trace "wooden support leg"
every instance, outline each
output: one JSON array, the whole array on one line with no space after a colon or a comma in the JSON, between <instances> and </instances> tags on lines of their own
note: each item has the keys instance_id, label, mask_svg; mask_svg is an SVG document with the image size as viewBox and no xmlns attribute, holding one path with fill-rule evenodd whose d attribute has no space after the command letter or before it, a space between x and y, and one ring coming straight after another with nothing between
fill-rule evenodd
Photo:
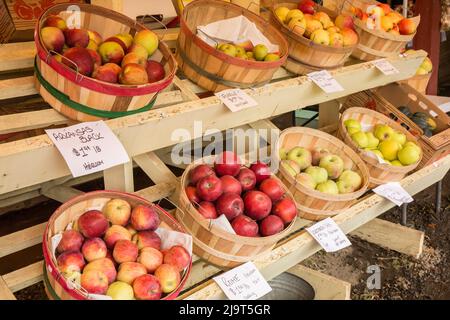
<instances>
[{"instance_id":1,"label":"wooden support leg","mask_svg":"<svg viewBox=\"0 0 450 320\"><path fill-rule=\"evenodd\" d=\"M407 205L406 203L401 206L401 225L406 226L407 222Z\"/></svg>"},{"instance_id":2,"label":"wooden support leg","mask_svg":"<svg viewBox=\"0 0 450 320\"><path fill-rule=\"evenodd\" d=\"M104 178L105 190L110 190L128 192L134 192L133 169L132 161L125 164L113 167L104 171Z\"/></svg>"},{"instance_id":3,"label":"wooden support leg","mask_svg":"<svg viewBox=\"0 0 450 320\"><path fill-rule=\"evenodd\" d=\"M325 127L329 125L335 124L337 123L339 119L339 114L340 104L337 100L333 100L323 103L319 104L319 128Z\"/></svg>"},{"instance_id":4,"label":"wooden support leg","mask_svg":"<svg viewBox=\"0 0 450 320\"><path fill-rule=\"evenodd\" d=\"M435 208L436 214L439 214L441 211L441 206L442 188L442 180L440 180L440 181L436 183L436 191Z\"/></svg>"},{"instance_id":5,"label":"wooden support leg","mask_svg":"<svg viewBox=\"0 0 450 320\"><path fill-rule=\"evenodd\" d=\"M4 277L0 277L0 300L16 300L15 296L14 295L7 285L3 278Z\"/></svg>"}]
</instances>

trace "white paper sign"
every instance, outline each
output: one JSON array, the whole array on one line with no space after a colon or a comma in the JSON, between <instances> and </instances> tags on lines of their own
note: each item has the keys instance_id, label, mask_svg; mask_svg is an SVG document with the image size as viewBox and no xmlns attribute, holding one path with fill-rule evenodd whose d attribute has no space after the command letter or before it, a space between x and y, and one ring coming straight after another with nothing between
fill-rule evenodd
<instances>
[{"instance_id":1,"label":"white paper sign","mask_svg":"<svg viewBox=\"0 0 450 320\"><path fill-rule=\"evenodd\" d=\"M378 69L385 75L399 74L399 70L393 66L390 62L385 59L381 59L379 60L373 61L373 63L377 69Z\"/></svg>"},{"instance_id":2,"label":"white paper sign","mask_svg":"<svg viewBox=\"0 0 450 320\"><path fill-rule=\"evenodd\" d=\"M311 80L325 92L328 93L332 93L337 92L344 91L344 89L330 73L326 70L322 70L322 71L313 72L308 74L307 75L310 80Z\"/></svg>"},{"instance_id":3,"label":"white paper sign","mask_svg":"<svg viewBox=\"0 0 450 320\"><path fill-rule=\"evenodd\" d=\"M57 129L51 129L45 130L48 135L63 156L73 176L77 177L104 170L117 165L129 162L130 160L123 146L115 135L103 121L86 122L68 127Z\"/></svg>"},{"instance_id":4,"label":"white paper sign","mask_svg":"<svg viewBox=\"0 0 450 320\"><path fill-rule=\"evenodd\" d=\"M400 206L405 203L410 203L414 201L414 200L404 188L397 182L390 182L379 186L373 189L374 192L386 198L394 203L398 206Z\"/></svg>"},{"instance_id":5,"label":"white paper sign","mask_svg":"<svg viewBox=\"0 0 450 320\"><path fill-rule=\"evenodd\" d=\"M306 229L317 242L323 247L326 252L335 252L347 247L351 245L351 243L344 233L332 218L328 218L323 220L316 223L310 227Z\"/></svg>"},{"instance_id":6,"label":"white paper sign","mask_svg":"<svg viewBox=\"0 0 450 320\"><path fill-rule=\"evenodd\" d=\"M253 107L258 105L257 102L242 90L240 89L228 89L214 94L233 112L236 112L248 108Z\"/></svg>"},{"instance_id":7,"label":"white paper sign","mask_svg":"<svg viewBox=\"0 0 450 320\"><path fill-rule=\"evenodd\" d=\"M236 233L232 227L230 223L224 214L223 214L218 217L218 218L210 220L212 226L215 226L220 228L232 234L236 235Z\"/></svg>"},{"instance_id":8,"label":"white paper sign","mask_svg":"<svg viewBox=\"0 0 450 320\"><path fill-rule=\"evenodd\" d=\"M251 261L244 264L220 275L213 278L214 280L219 286L230 300L255 300L270 292L272 289L256 267Z\"/></svg>"}]
</instances>

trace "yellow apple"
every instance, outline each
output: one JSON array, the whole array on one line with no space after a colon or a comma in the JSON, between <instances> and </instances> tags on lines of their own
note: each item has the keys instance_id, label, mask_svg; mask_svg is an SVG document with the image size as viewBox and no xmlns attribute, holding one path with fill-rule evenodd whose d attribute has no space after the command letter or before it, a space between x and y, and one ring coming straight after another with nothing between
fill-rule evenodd
<instances>
[{"instance_id":1,"label":"yellow apple","mask_svg":"<svg viewBox=\"0 0 450 320\"><path fill-rule=\"evenodd\" d=\"M407 141L403 147L404 148L410 146L417 148L419 151L420 153L421 151L421 147L419 146L415 143L411 141L408 141L408 143Z\"/></svg>"},{"instance_id":2,"label":"yellow apple","mask_svg":"<svg viewBox=\"0 0 450 320\"><path fill-rule=\"evenodd\" d=\"M330 39L329 45L332 47L334 47L339 48L344 46L344 40L342 34L335 32L331 33L333 32L328 31Z\"/></svg>"},{"instance_id":3,"label":"yellow apple","mask_svg":"<svg viewBox=\"0 0 450 320\"><path fill-rule=\"evenodd\" d=\"M337 185L333 180L329 180L327 181L317 185L316 190L323 193L332 194L339 194L339 190Z\"/></svg>"},{"instance_id":4,"label":"yellow apple","mask_svg":"<svg viewBox=\"0 0 450 320\"><path fill-rule=\"evenodd\" d=\"M424 75L428 74L428 70L427 72L424 68L420 67L419 67L416 72L416 75Z\"/></svg>"},{"instance_id":5,"label":"yellow apple","mask_svg":"<svg viewBox=\"0 0 450 320\"><path fill-rule=\"evenodd\" d=\"M367 148L368 144L368 138L365 132L360 131L351 135L352 140L361 148Z\"/></svg>"},{"instance_id":6,"label":"yellow apple","mask_svg":"<svg viewBox=\"0 0 450 320\"><path fill-rule=\"evenodd\" d=\"M394 130L390 127L387 125L381 124L377 124L375 127L374 133L375 137L379 139L381 141L383 141L391 138L394 133Z\"/></svg>"},{"instance_id":7,"label":"yellow apple","mask_svg":"<svg viewBox=\"0 0 450 320\"><path fill-rule=\"evenodd\" d=\"M320 29L323 29L322 25L318 20L310 19L311 20L306 20L306 29L304 35L308 38L310 38L313 32Z\"/></svg>"},{"instance_id":8,"label":"yellow apple","mask_svg":"<svg viewBox=\"0 0 450 320\"><path fill-rule=\"evenodd\" d=\"M359 130L357 131L361 131L361 123L358 121L354 119L348 119L344 121L344 124L347 129L351 128L355 128Z\"/></svg>"},{"instance_id":9,"label":"yellow apple","mask_svg":"<svg viewBox=\"0 0 450 320\"><path fill-rule=\"evenodd\" d=\"M316 12L313 16L313 18L319 21L322 25L324 29L326 29L332 26L333 26L333 24L329 16L324 12Z\"/></svg>"},{"instance_id":10,"label":"yellow apple","mask_svg":"<svg viewBox=\"0 0 450 320\"><path fill-rule=\"evenodd\" d=\"M394 132L393 136L392 134L392 138L395 142L396 140L402 147L406 142L406 135L400 132Z\"/></svg>"},{"instance_id":11,"label":"yellow apple","mask_svg":"<svg viewBox=\"0 0 450 320\"><path fill-rule=\"evenodd\" d=\"M398 160L393 160L392 162L391 160L391 165L396 166L403 166L403 164Z\"/></svg>"},{"instance_id":12,"label":"yellow apple","mask_svg":"<svg viewBox=\"0 0 450 320\"><path fill-rule=\"evenodd\" d=\"M264 61L277 61L281 58L280 57L278 54L270 53L265 56Z\"/></svg>"},{"instance_id":13,"label":"yellow apple","mask_svg":"<svg viewBox=\"0 0 450 320\"><path fill-rule=\"evenodd\" d=\"M281 6L275 9L275 13L279 20L283 22L285 22L287 14L290 12L289 8Z\"/></svg>"},{"instance_id":14,"label":"yellow apple","mask_svg":"<svg viewBox=\"0 0 450 320\"><path fill-rule=\"evenodd\" d=\"M388 139L383 141L379 144L378 149L383 155L384 159L391 161L397 159L397 155L400 149L401 149L401 145L396 141L392 139Z\"/></svg>"},{"instance_id":15,"label":"yellow apple","mask_svg":"<svg viewBox=\"0 0 450 320\"><path fill-rule=\"evenodd\" d=\"M293 32L299 35L303 35L305 33L306 27L306 21L304 18L296 17L291 19L288 25L288 28Z\"/></svg>"},{"instance_id":16,"label":"yellow apple","mask_svg":"<svg viewBox=\"0 0 450 320\"><path fill-rule=\"evenodd\" d=\"M420 155L421 151L416 147L409 145L411 146L406 146L401 150L398 153L398 160L405 166L414 164L415 163L420 159Z\"/></svg>"},{"instance_id":17,"label":"yellow apple","mask_svg":"<svg viewBox=\"0 0 450 320\"><path fill-rule=\"evenodd\" d=\"M320 29L316 30L311 34L311 35L310 39L315 43L328 46L330 43L330 39L329 34L326 30Z\"/></svg>"},{"instance_id":18,"label":"yellow apple","mask_svg":"<svg viewBox=\"0 0 450 320\"><path fill-rule=\"evenodd\" d=\"M292 18L296 17L303 18L303 12L298 9L291 9L287 14L285 18L285 23L289 23Z\"/></svg>"},{"instance_id":19,"label":"yellow apple","mask_svg":"<svg viewBox=\"0 0 450 320\"><path fill-rule=\"evenodd\" d=\"M235 45L236 51L236 56L241 55L239 56L246 55L246 52L244 48L237 45Z\"/></svg>"},{"instance_id":20,"label":"yellow apple","mask_svg":"<svg viewBox=\"0 0 450 320\"><path fill-rule=\"evenodd\" d=\"M111 284L108 288L106 295L110 296L113 300L133 300L134 298L134 294L132 286L127 283L120 281L116 281Z\"/></svg>"},{"instance_id":21,"label":"yellow apple","mask_svg":"<svg viewBox=\"0 0 450 320\"><path fill-rule=\"evenodd\" d=\"M420 67L424 69L427 73L431 72L433 67L431 60L430 61L429 57L425 57L425 58Z\"/></svg>"},{"instance_id":22,"label":"yellow apple","mask_svg":"<svg viewBox=\"0 0 450 320\"><path fill-rule=\"evenodd\" d=\"M362 179L360 175L356 172L351 170L344 170L340 176L338 180L337 184L339 191L339 193L348 193L353 192L358 189L361 185L362 183Z\"/></svg>"},{"instance_id":23,"label":"yellow apple","mask_svg":"<svg viewBox=\"0 0 450 320\"><path fill-rule=\"evenodd\" d=\"M328 175L327 170L321 167L315 166L309 166L305 171L306 175L307 174L314 178L312 179L315 181L316 185L319 184L326 182L328 178Z\"/></svg>"},{"instance_id":24,"label":"yellow apple","mask_svg":"<svg viewBox=\"0 0 450 320\"><path fill-rule=\"evenodd\" d=\"M379 143L379 139L375 137L373 133L372 132L368 132L366 133L368 140L368 146L366 147L373 149L377 147Z\"/></svg>"},{"instance_id":25,"label":"yellow apple","mask_svg":"<svg viewBox=\"0 0 450 320\"><path fill-rule=\"evenodd\" d=\"M263 61L265 57L268 53L268 50L266 46L262 44L257 44L253 49L253 57L258 61Z\"/></svg>"}]
</instances>

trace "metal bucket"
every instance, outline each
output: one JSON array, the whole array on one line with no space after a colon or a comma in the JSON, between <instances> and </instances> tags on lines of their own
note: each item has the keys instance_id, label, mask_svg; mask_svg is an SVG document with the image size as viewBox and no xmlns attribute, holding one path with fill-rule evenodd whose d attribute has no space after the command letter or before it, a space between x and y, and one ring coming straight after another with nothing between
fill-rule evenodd
<instances>
[{"instance_id":1,"label":"metal bucket","mask_svg":"<svg viewBox=\"0 0 450 320\"><path fill-rule=\"evenodd\" d=\"M268 282L272 289L272 291L266 295L260 298L259 300L313 300L315 296L315 292L313 288L309 283L302 279L290 273L285 272L276 277Z\"/></svg>"}]
</instances>

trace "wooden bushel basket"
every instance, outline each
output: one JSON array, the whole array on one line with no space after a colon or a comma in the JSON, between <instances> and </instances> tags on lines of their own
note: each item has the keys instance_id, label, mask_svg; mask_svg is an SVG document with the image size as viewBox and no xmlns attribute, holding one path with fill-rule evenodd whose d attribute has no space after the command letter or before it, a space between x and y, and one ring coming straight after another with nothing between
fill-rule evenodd
<instances>
[{"instance_id":1,"label":"wooden bushel basket","mask_svg":"<svg viewBox=\"0 0 450 320\"><path fill-rule=\"evenodd\" d=\"M272 25L283 33L288 41L289 49L289 60L286 64L286 68L290 71L299 74L303 74L307 71L309 66L313 71L316 67L318 70L325 69L334 69L342 67L357 45L338 48L315 43L311 40L301 35L296 34L288 28L289 27L279 20L275 13L276 8L283 6L294 10L298 5L298 1L294 0L287 1L281 1L274 4L271 9L270 21ZM327 13L332 20L336 17L335 13L317 4L315 6L316 12L321 11Z\"/></svg>"},{"instance_id":2,"label":"wooden bushel basket","mask_svg":"<svg viewBox=\"0 0 450 320\"><path fill-rule=\"evenodd\" d=\"M189 79L206 89L215 92L230 88L248 88L261 86L269 82L278 68L283 65L286 60L288 52L288 45L281 33L260 17L252 12L237 5L216 0L197 0L186 6L180 19L180 33L178 38L176 58L180 68ZM280 59L276 61L264 62L246 60L230 56L214 48L197 36L197 26L204 25L217 21L240 16L244 16L254 23L261 32L268 38L270 42L279 46Z\"/></svg>"},{"instance_id":3,"label":"wooden bushel basket","mask_svg":"<svg viewBox=\"0 0 450 320\"><path fill-rule=\"evenodd\" d=\"M277 150L283 149L288 150L299 146L311 150L318 148L324 148L341 157L344 162L344 168L358 172L362 179L362 185L357 191L346 194L333 195L320 192L302 185L284 168L280 166L278 175L283 183L288 186L296 201L301 217L305 219L316 221L337 215L354 204L358 198L362 196L367 190L369 183L369 171L365 164L355 152L351 148L335 137L332 136L319 130L303 127L293 127L282 131L277 144ZM278 154L274 155L279 159Z\"/></svg>"},{"instance_id":4,"label":"wooden bushel basket","mask_svg":"<svg viewBox=\"0 0 450 320\"><path fill-rule=\"evenodd\" d=\"M182 227L172 216L159 206L151 203L143 198L127 193L112 191L94 191L76 197L61 205L53 214L49 220L45 230L42 245L44 257L44 282L49 299L56 300L85 300L89 299L88 293L84 290L78 289L69 284L58 270L57 263L53 258L51 247L51 238L56 234L64 230L69 223L76 220L78 217L88 210L93 209L101 210L105 203L114 198L119 198L125 200L133 207L141 204L143 205L154 206L159 214L161 226L179 232L186 233ZM173 292L161 299L163 300L172 300L176 298L181 291L188 278L192 265L192 258L189 266L182 276L180 284Z\"/></svg>"},{"instance_id":5,"label":"wooden bushel basket","mask_svg":"<svg viewBox=\"0 0 450 320\"><path fill-rule=\"evenodd\" d=\"M179 204L180 208L176 212L176 216L178 220L183 226L193 237L194 249L194 253L209 263L220 267L231 268L265 255L269 253L279 240L289 235L290 231L296 220L295 218L283 231L275 235L264 237L246 237L232 234L215 225L211 225L210 220L203 217L189 200L186 194L185 189L189 182L189 172L198 165L204 163L208 163L215 158L211 157L198 160L189 165L184 172L181 179L181 188ZM285 185L286 196L294 199ZM277 178L274 174L272 177Z\"/></svg>"},{"instance_id":6,"label":"wooden bushel basket","mask_svg":"<svg viewBox=\"0 0 450 320\"><path fill-rule=\"evenodd\" d=\"M353 148L368 167L370 176L370 188L390 182L394 182L402 180L406 175L417 167L421 161L423 154L421 151L420 159L414 164L406 166L395 166L388 164L379 163L377 159L370 157L367 152L360 148L358 146L351 138L345 127L344 122L349 119L354 119L363 124L374 126L377 124L385 124L396 130L406 135L408 141L412 141L418 144L418 139L398 123L382 114L376 111L365 108L355 107L351 107L344 111L341 116L338 128L338 136L343 140L345 144Z\"/></svg>"},{"instance_id":7,"label":"wooden bushel basket","mask_svg":"<svg viewBox=\"0 0 450 320\"><path fill-rule=\"evenodd\" d=\"M58 61L45 47L40 36L40 31L48 15L59 15L65 20L72 12L66 12L67 4L58 4L47 9L41 16L36 26L34 37L37 50L35 69L36 86L43 99L55 109L69 118L78 121L92 121L119 117L150 110L155 103L158 93L171 84L177 68L177 64L174 57L166 44L160 40L158 50L152 55L151 59L160 62L164 67L166 74L165 78L157 82L140 85L128 85L114 84L101 81L82 75ZM94 30L100 33L104 40L119 33L129 33L133 35L137 32L146 28L135 21L117 12L102 7L85 4L78 4L81 10L81 27L90 30Z\"/></svg>"}]
</instances>

